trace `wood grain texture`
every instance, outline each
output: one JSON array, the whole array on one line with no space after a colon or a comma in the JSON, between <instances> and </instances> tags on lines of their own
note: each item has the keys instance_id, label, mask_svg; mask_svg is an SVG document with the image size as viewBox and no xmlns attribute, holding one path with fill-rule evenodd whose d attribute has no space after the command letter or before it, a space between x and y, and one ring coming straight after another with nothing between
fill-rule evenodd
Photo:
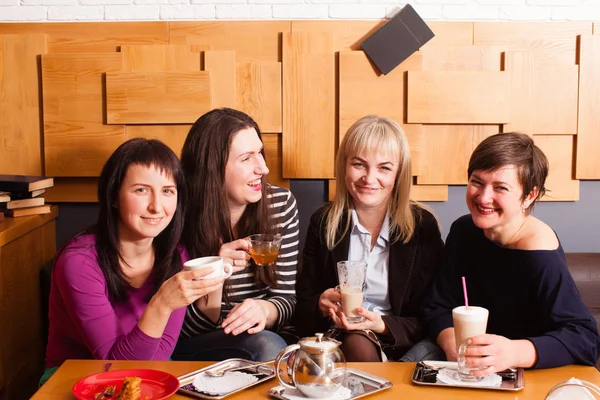
<instances>
[{"instance_id":1,"label":"wood grain texture","mask_svg":"<svg viewBox=\"0 0 600 400\"><path fill-rule=\"evenodd\" d=\"M536 92L535 115L535 127L534 134L542 134L571 135L576 134L577 128L579 69L577 65L541 65L536 68L535 81Z\"/></svg>"},{"instance_id":2,"label":"wood grain texture","mask_svg":"<svg viewBox=\"0 0 600 400\"><path fill-rule=\"evenodd\" d=\"M365 115L372 114L389 117L402 125L408 139L412 157L412 175L418 175L420 124L406 124L405 114L406 70L421 70L421 52L416 52L388 74L381 75L374 69L365 53L361 51L344 51L339 53L339 98L338 102L339 128L339 142L341 143L348 129L352 124Z\"/></svg>"},{"instance_id":3,"label":"wood grain texture","mask_svg":"<svg viewBox=\"0 0 600 400\"><path fill-rule=\"evenodd\" d=\"M598 35L600 34L600 22L594 22L593 25L593 34Z\"/></svg>"},{"instance_id":4,"label":"wood grain texture","mask_svg":"<svg viewBox=\"0 0 600 400\"><path fill-rule=\"evenodd\" d=\"M576 159L576 179L600 179L600 158L597 151L600 147L600 113L598 107L600 103L600 52L600 35L582 35L580 41L580 57L579 102L578 117Z\"/></svg>"},{"instance_id":5,"label":"wood grain texture","mask_svg":"<svg viewBox=\"0 0 600 400\"><path fill-rule=\"evenodd\" d=\"M503 51L530 51L534 53L536 60L546 63L556 64L573 65L576 61L577 35L592 33L592 24L588 22L474 22L474 28L473 45L492 45L497 46Z\"/></svg>"},{"instance_id":6,"label":"wood grain texture","mask_svg":"<svg viewBox=\"0 0 600 400\"><path fill-rule=\"evenodd\" d=\"M270 172L267 176L268 183L290 189L290 181L282 177L282 145L281 134L270 133L268 134L263 134L262 138L264 146L265 156L266 162Z\"/></svg>"},{"instance_id":7,"label":"wood grain texture","mask_svg":"<svg viewBox=\"0 0 600 400\"><path fill-rule=\"evenodd\" d=\"M4 174L20 174L43 175L42 160L40 112L41 108L38 63L38 56L47 52L46 34L16 34L12 35L0 35L0 170Z\"/></svg>"},{"instance_id":8,"label":"wood grain texture","mask_svg":"<svg viewBox=\"0 0 600 400\"><path fill-rule=\"evenodd\" d=\"M251 116L258 124L262 132L267 133L281 133L282 129L282 64L278 62L263 62L259 63L237 63L236 89L236 104L237 108Z\"/></svg>"},{"instance_id":9,"label":"wood grain texture","mask_svg":"<svg viewBox=\"0 0 600 400\"><path fill-rule=\"evenodd\" d=\"M145 124L192 123L201 115L210 110L210 74L206 72L154 72L150 73L140 72L108 72L106 76L106 100L107 124Z\"/></svg>"},{"instance_id":10,"label":"wood grain texture","mask_svg":"<svg viewBox=\"0 0 600 400\"><path fill-rule=\"evenodd\" d=\"M331 37L327 34L298 32L283 35L283 154L283 177L293 179L327 179L334 177L335 135L335 62Z\"/></svg>"},{"instance_id":11,"label":"wood grain texture","mask_svg":"<svg viewBox=\"0 0 600 400\"><path fill-rule=\"evenodd\" d=\"M540 200L544 201L574 201L579 200L580 187L579 180L573 179L574 173L574 135L535 135L534 140L536 144L544 153L548 159L549 163L549 173L545 184L547 191L546 195Z\"/></svg>"},{"instance_id":12,"label":"wood grain texture","mask_svg":"<svg viewBox=\"0 0 600 400\"><path fill-rule=\"evenodd\" d=\"M98 176L104 163L112 153L124 140L124 127L120 125L104 125L104 72L122 71L122 53L112 54L49 54L42 57L43 108L44 120L44 139L46 174L52 176Z\"/></svg>"},{"instance_id":13,"label":"wood grain texture","mask_svg":"<svg viewBox=\"0 0 600 400\"><path fill-rule=\"evenodd\" d=\"M123 22L49 23L12 23L0 24L0 34L11 33L44 33L48 35L48 53L97 53L116 52L121 45L169 44L168 22Z\"/></svg>"},{"instance_id":14,"label":"wood grain texture","mask_svg":"<svg viewBox=\"0 0 600 400\"><path fill-rule=\"evenodd\" d=\"M421 173L416 179L417 184L446 185L466 184L468 161L475 147L484 139L499 132L499 127L495 125L422 125L420 168Z\"/></svg>"},{"instance_id":15,"label":"wood grain texture","mask_svg":"<svg viewBox=\"0 0 600 400\"><path fill-rule=\"evenodd\" d=\"M511 95L509 107L510 107L510 121L504 127L504 132L521 132L529 135L533 135L535 128L535 111L533 107L537 102L536 96L535 79L536 74L535 63L535 55L533 52L511 51L506 51L504 58L503 70L511 73Z\"/></svg>"},{"instance_id":16,"label":"wood grain texture","mask_svg":"<svg viewBox=\"0 0 600 400\"><path fill-rule=\"evenodd\" d=\"M210 109L226 107L232 108L236 108L236 51L211 51L204 51L204 70L210 72Z\"/></svg>"},{"instance_id":17,"label":"wood grain texture","mask_svg":"<svg viewBox=\"0 0 600 400\"><path fill-rule=\"evenodd\" d=\"M281 32L290 32L290 21L285 21L228 21L211 21L207 22L169 22L170 44L210 45L210 50L223 50L236 51L237 62L276 62L281 61Z\"/></svg>"},{"instance_id":18,"label":"wood grain texture","mask_svg":"<svg viewBox=\"0 0 600 400\"><path fill-rule=\"evenodd\" d=\"M47 189L44 195L46 202L53 203L67 202L86 203L94 203L98 202L97 192L98 190L98 177L85 177L81 178L75 177L61 178L54 178L54 187Z\"/></svg>"},{"instance_id":19,"label":"wood grain texture","mask_svg":"<svg viewBox=\"0 0 600 400\"><path fill-rule=\"evenodd\" d=\"M200 71L200 53L191 51L190 46L182 45L124 45L119 49L123 53L124 67L124 71L129 72L195 72Z\"/></svg>"},{"instance_id":20,"label":"wood grain texture","mask_svg":"<svg viewBox=\"0 0 600 400\"><path fill-rule=\"evenodd\" d=\"M422 71L408 71L408 90L407 123L420 123L493 124L510 122L510 74L506 72L472 72L452 71L446 72Z\"/></svg>"},{"instance_id":21,"label":"wood grain texture","mask_svg":"<svg viewBox=\"0 0 600 400\"><path fill-rule=\"evenodd\" d=\"M148 139L157 139L161 141L171 148L177 155L179 157L188 133L192 125L178 125L171 124L167 125L127 125L125 131L126 140L137 137L142 137Z\"/></svg>"},{"instance_id":22,"label":"wood grain texture","mask_svg":"<svg viewBox=\"0 0 600 400\"><path fill-rule=\"evenodd\" d=\"M447 45L429 45L422 48L420 52L422 55L422 71L501 71L501 53L490 46L483 46L463 45L459 46Z\"/></svg>"}]
</instances>

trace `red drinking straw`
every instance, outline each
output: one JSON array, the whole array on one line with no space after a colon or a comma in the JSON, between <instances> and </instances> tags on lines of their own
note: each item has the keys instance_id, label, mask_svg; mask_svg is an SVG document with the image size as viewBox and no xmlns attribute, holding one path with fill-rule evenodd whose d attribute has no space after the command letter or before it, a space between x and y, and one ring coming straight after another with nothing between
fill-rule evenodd
<instances>
[{"instance_id":1,"label":"red drinking straw","mask_svg":"<svg viewBox=\"0 0 600 400\"><path fill-rule=\"evenodd\" d=\"M468 310L469 306L468 305L468 298L466 285L466 281L464 276L462 276L462 281L464 297L466 310Z\"/></svg>"}]
</instances>

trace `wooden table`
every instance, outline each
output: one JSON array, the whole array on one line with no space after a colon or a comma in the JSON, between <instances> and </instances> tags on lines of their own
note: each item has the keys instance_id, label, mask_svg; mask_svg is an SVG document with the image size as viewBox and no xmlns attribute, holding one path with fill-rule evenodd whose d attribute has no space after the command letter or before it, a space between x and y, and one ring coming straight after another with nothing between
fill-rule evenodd
<instances>
[{"instance_id":1,"label":"wooden table","mask_svg":"<svg viewBox=\"0 0 600 400\"><path fill-rule=\"evenodd\" d=\"M525 372L525 388L518 392L433 387L416 385L411 382L411 376L415 363L395 363L348 363L348 367L359 369L389 380L393 382L392 388L368 397L375 399L400 399L404 400L417 399L456 399L475 398L488 400L501 399L525 400L530 399L543 399L551 387L560 382L574 377L600 385L600 372L593 367L571 366L545 370L533 370ZM71 389L76 382L86 376L103 371L104 361L94 360L67 360L43 387L33 396L31 400L74 400ZM211 364L207 362L143 361L114 361L111 369L145 368L166 371L176 376L180 376ZM278 384L276 378L227 398L232 400L245 399L269 399L268 390ZM185 395L175 394L171 399L192 399Z\"/></svg>"}]
</instances>

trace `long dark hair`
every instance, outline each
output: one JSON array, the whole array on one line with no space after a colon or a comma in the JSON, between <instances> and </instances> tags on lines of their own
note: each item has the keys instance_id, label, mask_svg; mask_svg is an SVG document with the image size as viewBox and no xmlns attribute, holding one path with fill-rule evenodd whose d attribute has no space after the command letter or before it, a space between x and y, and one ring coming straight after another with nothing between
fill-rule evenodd
<instances>
[{"instance_id":1,"label":"long dark hair","mask_svg":"<svg viewBox=\"0 0 600 400\"><path fill-rule=\"evenodd\" d=\"M236 227L232 230L225 178L225 171L232 141L235 134L244 129L254 128L262 142L260 130L256 122L245 113L229 108L213 110L201 116L194 124L188 134L182 150L181 161L188 189L188 197L183 242L192 258L218 254L222 244L256 233L271 232L271 227L269 223L268 202L267 196L269 191L265 176L262 177L262 192L260 201L247 205ZM256 283L269 286L276 286L275 274L272 268L257 268L255 275ZM226 285L225 296L228 291Z\"/></svg>"},{"instance_id":2,"label":"long dark hair","mask_svg":"<svg viewBox=\"0 0 600 400\"><path fill-rule=\"evenodd\" d=\"M122 301L127 299L126 289L129 285L119 262L124 261L120 253L120 242L118 234L119 212L118 206L119 192L129 167L133 165L152 167L173 178L177 188L177 208L170 223L153 241L155 260L153 268L154 286L151 296L153 296L163 283L182 269L182 261L177 248L181 238L185 212L184 205L187 194L185 181L179 161L175 153L161 141L153 139L133 138L120 145L109 158L103 168L98 183L99 214L97 224L78 235L94 233L96 237L95 245L99 265L106 279L110 301Z\"/></svg>"}]
</instances>

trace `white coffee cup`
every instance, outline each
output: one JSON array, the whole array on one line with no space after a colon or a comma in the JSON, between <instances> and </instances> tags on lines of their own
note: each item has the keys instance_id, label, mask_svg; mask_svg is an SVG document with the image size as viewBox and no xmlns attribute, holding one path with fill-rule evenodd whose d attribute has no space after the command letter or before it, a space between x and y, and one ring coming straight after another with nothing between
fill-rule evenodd
<instances>
[{"instance_id":1,"label":"white coffee cup","mask_svg":"<svg viewBox=\"0 0 600 400\"><path fill-rule=\"evenodd\" d=\"M207 257L204 257L192 259L184 263L184 270L194 270L206 268L212 268L215 270L213 272L207 275L203 276L197 279L206 279L217 278L221 277L225 279L229 278L233 272L233 268L231 264L225 263L223 257L215 256L211 256Z\"/></svg>"}]
</instances>

